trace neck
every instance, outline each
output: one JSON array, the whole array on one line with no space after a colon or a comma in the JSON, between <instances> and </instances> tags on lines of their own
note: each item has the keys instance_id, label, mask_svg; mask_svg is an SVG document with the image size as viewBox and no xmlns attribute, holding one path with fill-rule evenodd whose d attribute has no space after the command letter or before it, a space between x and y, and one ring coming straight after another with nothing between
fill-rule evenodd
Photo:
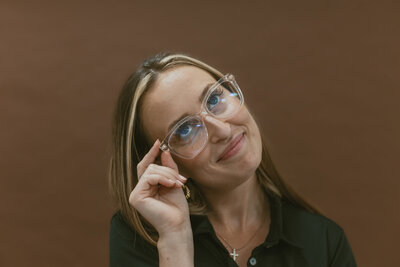
<instances>
[{"instance_id":1,"label":"neck","mask_svg":"<svg viewBox=\"0 0 400 267\"><path fill-rule=\"evenodd\" d=\"M207 215L214 227L221 229L228 233L236 233L245 231L252 228L257 227L269 217L269 205L268 200L257 181L255 173L247 181L232 189L226 190L216 190L204 192L206 198L209 204L210 210Z\"/></svg>"}]
</instances>

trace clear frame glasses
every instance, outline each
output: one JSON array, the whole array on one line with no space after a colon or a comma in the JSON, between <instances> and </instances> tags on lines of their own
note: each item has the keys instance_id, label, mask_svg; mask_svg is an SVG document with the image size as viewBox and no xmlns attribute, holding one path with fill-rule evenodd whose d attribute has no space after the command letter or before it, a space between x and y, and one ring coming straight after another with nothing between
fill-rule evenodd
<instances>
[{"instance_id":1,"label":"clear frame glasses","mask_svg":"<svg viewBox=\"0 0 400 267\"><path fill-rule=\"evenodd\" d=\"M160 145L160 149L164 151L168 150L172 153L182 158L191 159L197 156L204 148L208 140L208 132L205 124L203 118L204 115L209 115L220 120L225 120L234 116L240 109L244 102L243 94L242 93L232 74L226 74L210 87L204 97L202 103L202 107L199 113L185 117L176 123L169 131Z\"/></svg>"}]
</instances>

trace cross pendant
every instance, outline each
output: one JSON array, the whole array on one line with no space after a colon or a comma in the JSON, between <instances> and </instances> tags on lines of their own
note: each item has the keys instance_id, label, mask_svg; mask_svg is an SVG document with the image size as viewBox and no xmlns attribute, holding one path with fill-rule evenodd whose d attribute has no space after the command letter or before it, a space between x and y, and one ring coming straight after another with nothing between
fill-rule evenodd
<instances>
[{"instance_id":1,"label":"cross pendant","mask_svg":"<svg viewBox=\"0 0 400 267\"><path fill-rule=\"evenodd\" d=\"M234 247L232 253L230 253L230 254L234 261L236 261L236 258L240 255L238 254L237 254L235 249Z\"/></svg>"}]
</instances>

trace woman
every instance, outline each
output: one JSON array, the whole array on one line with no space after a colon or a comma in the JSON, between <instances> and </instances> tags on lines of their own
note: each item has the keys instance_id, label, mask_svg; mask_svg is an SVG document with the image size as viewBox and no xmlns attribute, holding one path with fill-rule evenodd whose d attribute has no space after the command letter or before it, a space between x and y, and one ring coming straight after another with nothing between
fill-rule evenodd
<instances>
[{"instance_id":1,"label":"woman","mask_svg":"<svg viewBox=\"0 0 400 267\"><path fill-rule=\"evenodd\" d=\"M147 59L126 83L119 98L114 116L113 135L114 147L110 170L110 186L119 208L111 220L110 239L110 266L117 266L271 266L341 266L357 266L343 230L337 224L325 217L293 191L281 178L275 168L263 142L257 124L244 103L243 95L232 74L224 75L213 67L186 55L162 53Z\"/></svg>"}]
</instances>

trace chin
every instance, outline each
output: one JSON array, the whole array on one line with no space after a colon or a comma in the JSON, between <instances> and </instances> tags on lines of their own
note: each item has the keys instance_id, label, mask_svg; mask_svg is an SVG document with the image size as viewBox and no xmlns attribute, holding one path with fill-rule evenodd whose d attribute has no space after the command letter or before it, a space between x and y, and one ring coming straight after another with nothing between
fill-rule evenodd
<instances>
[{"instance_id":1,"label":"chin","mask_svg":"<svg viewBox=\"0 0 400 267\"><path fill-rule=\"evenodd\" d=\"M261 160L261 153L250 153L246 155L245 155L239 163L238 170L240 170L240 172L244 172L248 174L248 175L252 175L257 169L260 164Z\"/></svg>"}]
</instances>

